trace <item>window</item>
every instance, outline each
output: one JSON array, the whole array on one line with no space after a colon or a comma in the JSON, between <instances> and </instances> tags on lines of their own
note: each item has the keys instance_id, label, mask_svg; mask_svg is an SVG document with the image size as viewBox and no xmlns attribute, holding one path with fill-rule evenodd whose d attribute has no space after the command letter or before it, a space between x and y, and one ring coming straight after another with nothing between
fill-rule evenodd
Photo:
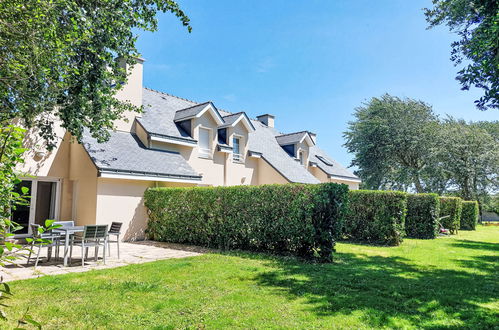
<instances>
[{"instance_id":1,"label":"window","mask_svg":"<svg viewBox=\"0 0 499 330\"><path fill-rule=\"evenodd\" d=\"M205 158L210 157L211 151L210 134L210 130L205 128L199 128L199 156Z\"/></svg>"},{"instance_id":2,"label":"window","mask_svg":"<svg viewBox=\"0 0 499 330\"><path fill-rule=\"evenodd\" d=\"M240 137L234 137L233 140L233 160L238 162L242 162L243 160L242 153L241 155L241 150L240 141L241 141Z\"/></svg>"},{"instance_id":3,"label":"window","mask_svg":"<svg viewBox=\"0 0 499 330\"><path fill-rule=\"evenodd\" d=\"M299 153L299 160L301 165L304 166L305 164L305 158L304 153L305 152L301 151Z\"/></svg>"}]
</instances>

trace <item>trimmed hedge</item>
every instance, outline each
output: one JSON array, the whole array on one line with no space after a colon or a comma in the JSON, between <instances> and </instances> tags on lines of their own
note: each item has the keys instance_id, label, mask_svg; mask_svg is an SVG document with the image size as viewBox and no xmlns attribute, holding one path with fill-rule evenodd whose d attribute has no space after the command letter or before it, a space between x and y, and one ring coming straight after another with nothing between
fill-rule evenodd
<instances>
[{"instance_id":1,"label":"trimmed hedge","mask_svg":"<svg viewBox=\"0 0 499 330\"><path fill-rule=\"evenodd\" d=\"M148 234L153 240L179 243L184 243L223 249L239 249L257 251L269 251L275 253L295 255L324 262L331 262L334 245L333 234L342 224L348 200L348 186L339 184L328 183L315 185L300 185L296 184L276 185L220 187L166 188L150 188L145 193L145 205L149 209Z\"/></svg>"},{"instance_id":2,"label":"trimmed hedge","mask_svg":"<svg viewBox=\"0 0 499 330\"><path fill-rule=\"evenodd\" d=\"M407 194L403 192L391 191L381 191L357 190L349 192L349 210L345 222L344 230L347 237L355 240L359 240L390 245L399 245L402 241L404 234L404 226L407 207Z\"/></svg>"},{"instance_id":3,"label":"trimmed hedge","mask_svg":"<svg viewBox=\"0 0 499 330\"><path fill-rule=\"evenodd\" d=\"M478 221L479 215L479 206L477 201L462 201L462 211L460 225L460 229L467 230L476 230L476 225Z\"/></svg>"},{"instance_id":4,"label":"trimmed hedge","mask_svg":"<svg viewBox=\"0 0 499 330\"><path fill-rule=\"evenodd\" d=\"M440 219L441 224L444 228L449 230L451 234L456 234L460 226L461 217L462 209L462 199L458 197L440 197Z\"/></svg>"},{"instance_id":5,"label":"trimmed hedge","mask_svg":"<svg viewBox=\"0 0 499 330\"><path fill-rule=\"evenodd\" d=\"M406 236L414 238L432 239L437 237L439 229L438 223L440 207L439 196L432 193L428 194L409 194L407 202L407 212L405 226Z\"/></svg>"}]
</instances>

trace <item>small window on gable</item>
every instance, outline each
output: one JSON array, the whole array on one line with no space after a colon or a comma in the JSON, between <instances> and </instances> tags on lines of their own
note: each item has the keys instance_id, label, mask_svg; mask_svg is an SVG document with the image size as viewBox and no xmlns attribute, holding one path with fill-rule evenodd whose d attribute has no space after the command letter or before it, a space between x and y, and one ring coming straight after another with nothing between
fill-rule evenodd
<instances>
[{"instance_id":1,"label":"small window on gable","mask_svg":"<svg viewBox=\"0 0 499 330\"><path fill-rule=\"evenodd\" d=\"M227 129L225 128L221 129L218 129L218 142L222 144L227 144Z\"/></svg>"},{"instance_id":2,"label":"small window on gable","mask_svg":"<svg viewBox=\"0 0 499 330\"><path fill-rule=\"evenodd\" d=\"M199 156L205 158L210 157L211 153L211 151L210 130L205 128L199 128Z\"/></svg>"},{"instance_id":3,"label":"small window on gable","mask_svg":"<svg viewBox=\"0 0 499 330\"><path fill-rule=\"evenodd\" d=\"M239 137L234 137L233 140L233 160L239 162L243 161L243 157L241 153L241 138Z\"/></svg>"},{"instance_id":4,"label":"small window on gable","mask_svg":"<svg viewBox=\"0 0 499 330\"><path fill-rule=\"evenodd\" d=\"M299 154L299 160L301 165L304 166L305 164L305 156L303 151L300 151Z\"/></svg>"},{"instance_id":5,"label":"small window on gable","mask_svg":"<svg viewBox=\"0 0 499 330\"><path fill-rule=\"evenodd\" d=\"M185 120L177 123L177 125L179 128L180 133L185 136L192 137L191 122L190 118L189 120Z\"/></svg>"}]
</instances>

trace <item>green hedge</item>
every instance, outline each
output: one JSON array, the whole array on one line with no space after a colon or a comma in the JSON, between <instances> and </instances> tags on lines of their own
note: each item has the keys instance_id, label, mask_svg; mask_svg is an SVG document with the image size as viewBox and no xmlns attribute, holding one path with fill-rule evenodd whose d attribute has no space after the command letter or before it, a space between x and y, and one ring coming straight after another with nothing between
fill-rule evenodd
<instances>
[{"instance_id":1,"label":"green hedge","mask_svg":"<svg viewBox=\"0 0 499 330\"><path fill-rule=\"evenodd\" d=\"M451 234L456 234L460 228L460 224L462 209L462 199L458 197L440 197L440 221L442 226L450 231Z\"/></svg>"},{"instance_id":2,"label":"green hedge","mask_svg":"<svg viewBox=\"0 0 499 330\"><path fill-rule=\"evenodd\" d=\"M338 184L328 183L316 185L297 185L293 184L279 185L220 187L167 188L150 188L145 193L145 204L149 210L148 234L152 240L192 244L223 249L239 249L291 254L324 262L330 262L334 245L333 234L342 224L348 200L348 186Z\"/></svg>"},{"instance_id":3,"label":"green hedge","mask_svg":"<svg viewBox=\"0 0 499 330\"><path fill-rule=\"evenodd\" d=\"M405 229L407 237L417 238L432 239L437 237L439 228L438 222L440 205L438 194L409 194L407 202L407 212L405 224Z\"/></svg>"},{"instance_id":4,"label":"green hedge","mask_svg":"<svg viewBox=\"0 0 499 330\"><path fill-rule=\"evenodd\" d=\"M460 229L467 230L475 230L479 215L479 206L477 201L462 201L462 211L460 225Z\"/></svg>"},{"instance_id":5,"label":"green hedge","mask_svg":"<svg viewBox=\"0 0 499 330\"><path fill-rule=\"evenodd\" d=\"M404 235L404 227L407 205L407 194L403 192L389 191L380 191L358 190L349 192L349 210L345 222L344 230L347 237L355 240L359 240L390 245L399 245Z\"/></svg>"}]
</instances>

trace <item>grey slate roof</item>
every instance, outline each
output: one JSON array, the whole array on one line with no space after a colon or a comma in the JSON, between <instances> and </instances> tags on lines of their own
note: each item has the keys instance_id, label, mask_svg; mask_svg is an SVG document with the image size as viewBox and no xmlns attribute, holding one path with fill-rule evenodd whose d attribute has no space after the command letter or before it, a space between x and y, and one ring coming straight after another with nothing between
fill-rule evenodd
<instances>
[{"instance_id":1,"label":"grey slate roof","mask_svg":"<svg viewBox=\"0 0 499 330\"><path fill-rule=\"evenodd\" d=\"M144 112L141 118L137 119L146 131L155 135L176 137L194 141L191 137L182 130L175 124L174 119L176 111L188 108L197 105L195 102L162 93L145 88L143 90L143 100Z\"/></svg>"},{"instance_id":2,"label":"grey slate roof","mask_svg":"<svg viewBox=\"0 0 499 330\"><path fill-rule=\"evenodd\" d=\"M179 153L147 149L135 135L127 132L111 132L111 138L105 143L99 143L87 133L84 134L82 143L97 168L103 172L111 172L120 174L141 175L193 180L198 180L202 177L195 172L183 157Z\"/></svg>"},{"instance_id":3,"label":"grey slate roof","mask_svg":"<svg viewBox=\"0 0 499 330\"><path fill-rule=\"evenodd\" d=\"M282 135L276 129L267 126L258 121L252 121L255 128L254 132L249 133L249 145L248 147L250 151L258 152L262 154L262 158L264 159L288 180L295 183L320 183L320 181L316 178L305 168L286 153L278 143L275 136Z\"/></svg>"},{"instance_id":4,"label":"grey slate roof","mask_svg":"<svg viewBox=\"0 0 499 330\"><path fill-rule=\"evenodd\" d=\"M113 171L121 173L129 172L138 175L155 175L175 178L200 179L199 175L194 171L183 157L178 153L146 149L134 134L121 132L113 132L109 141L100 145L92 138L86 135L83 141L83 145L98 168L102 171ZM175 116L182 118L186 115L192 116L195 111L201 111L207 103L201 104L164 93L145 88L143 88L143 99L144 113L137 120L150 135L173 137L196 142L175 124ZM275 129L267 126L256 120L250 120L256 131L249 133L248 149L253 152L261 154L262 158L266 161L290 182L303 183L319 183L318 179L285 152L277 140L292 141L301 140L306 132L300 132L284 135ZM316 163L326 173L347 178L357 178L316 146L311 146L310 151L310 161ZM218 110L226 123L233 123L240 115L221 110ZM328 166L315 156L319 155L331 161L332 166ZM183 114L181 117L177 113Z\"/></svg>"},{"instance_id":5,"label":"grey slate roof","mask_svg":"<svg viewBox=\"0 0 499 330\"><path fill-rule=\"evenodd\" d=\"M287 134L284 134L276 136L276 139L280 146L281 145L286 145L298 143L301 141L304 136L310 134L306 131L303 131L299 132Z\"/></svg>"},{"instance_id":6,"label":"grey slate roof","mask_svg":"<svg viewBox=\"0 0 499 330\"><path fill-rule=\"evenodd\" d=\"M246 114L245 112L241 112L230 114L225 114L228 112L221 112L223 119L225 123L219 127L227 127L231 125L242 115L248 120L251 126L253 126L253 130L254 129L254 125L252 123L250 119Z\"/></svg>"},{"instance_id":7,"label":"grey slate roof","mask_svg":"<svg viewBox=\"0 0 499 330\"><path fill-rule=\"evenodd\" d=\"M179 121L190 118L195 116L205 108L211 102L207 102L199 104L198 104L185 109L179 110L177 110L174 117L174 121Z\"/></svg>"},{"instance_id":8,"label":"grey slate roof","mask_svg":"<svg viewBox=\"0 0 499 330\"><path fill-rule=\"evenodd\" d=\"M309 148L310 155L309 156L309 161L317 164L317 166L327 174L345 178L346 179L360 179L352 173L347 169L330 157L321 149L315 145Z\"/></svg>"}]
</instances>

